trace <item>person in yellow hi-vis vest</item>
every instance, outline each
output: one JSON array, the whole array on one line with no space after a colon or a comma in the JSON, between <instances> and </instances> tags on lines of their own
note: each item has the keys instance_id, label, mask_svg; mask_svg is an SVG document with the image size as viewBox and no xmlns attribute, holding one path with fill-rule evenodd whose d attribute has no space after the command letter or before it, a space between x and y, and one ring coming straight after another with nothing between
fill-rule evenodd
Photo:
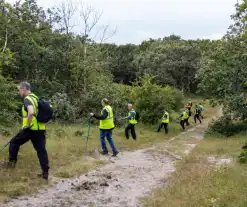
<instances>
[{"instance_id":1,"label":"person in yellow hi-vis vest","mask_svg":"<svg viewBox=\"0 0 247 207\"><path fill-rule=\"evenodd\" d=\"M185 108L185 110L181 113L180 118L180 124L183 130L185 130L185 126L184 126L186 122L187 122L189 117L188 111L189 110Z\"/></svg>"},{"instance_id":2,"label":"person in yellow hi-vis vest","mask_svg":"<svg viewBox=\"0 0 247 207\"><path fill-rule=\"evenodd\" d=\"M44 178L43 179L47 180L48 178L49 163L48 156L46 148L45 123L38 122L36 116L38 113L38 98L35 94L31 92L31 85L27 82L21 82L18 87L21 97L24 97L24 104L22 108L22 130L10 141L9 152L9 162L5 163L7 167L15 167L20 146L31 140L33 146L37 152L37 154L42 170L42 174L38 175Z\"/></svg>"},{"instance_id":3,"label":"person in yellow hi-vis vest","mask_svg":"<svg viewBox=\"0 0 247 207\"><path fill-rule=\"evenodd\" d=\"M169 119L169 114L167 110L165 108L164 112L161 123L160 123L158 127L157 132L160 132L161 128L164 127L166 135L167 133L168 135L168 131Z\"/></svg>"},{"instance_id":4,"label":"person in yellow hi-vis vest","mask_svg":"<svg viewBox=\"0 0 247 207\"><path fill-rule=\"evenodd\" d=\"M125 133L126 139L129 139L129 130L130 130L132 138L134 139L132 140L136 140L137 136L136 135L135 126L137 123L138 122L136 118L136 112L133 108L133 105L129 103L128 105L128 109L129 111L128 116L123 119L128 119L128 123L129 122L126 128L125 129Z\"/></svg>"},{"instance_id":5,"label":"person in yellow hi-vis vest","mask_svg":"<svg viewBox=\"0 0 247 207\"><path fill-rule=\"evenodd\" d=\"M104 98L101 102L102 106L103 106L103 110L101 111L101 115L97 115L93 113L90 113L90 117L91 116L99 120L100 120L100 124L99 129L100 127L100 138L102 150L101 154L105 155L108 154L108 150L106 145L105 138L106 137L108 142L112 149L113 153L112 157L113 156L117 156L118 152L119 153L115 146L114 142L112 138L112 131L115 127L114 122L114 116L112 108L109 104L109 103L108 99Z\"/></svg>"}]
</instances>

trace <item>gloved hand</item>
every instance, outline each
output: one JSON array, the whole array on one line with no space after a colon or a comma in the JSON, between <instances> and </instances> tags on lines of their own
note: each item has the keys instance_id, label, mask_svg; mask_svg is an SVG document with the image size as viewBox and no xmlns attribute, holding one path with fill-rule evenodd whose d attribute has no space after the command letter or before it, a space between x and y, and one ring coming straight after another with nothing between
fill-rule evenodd
<instances>
[{"instance_id":1,"label":"gloved hand","mask_svg":"<svg viewBox=\"0 0 247 207\"><path fill-rule=\"evenodd\" d=\"M94 113L90 113L90 116L94 116Z\"/></svg>"},{"instance_id":2,"label":"gloved hand","mask_svg":"<svg viewBox=\"0 0 247 207\"><path fill-rule=\"evenodd\" d=\"M30 129L30 126L26 126L21 130L26 131Z\"/></svg>"}]
</instances>

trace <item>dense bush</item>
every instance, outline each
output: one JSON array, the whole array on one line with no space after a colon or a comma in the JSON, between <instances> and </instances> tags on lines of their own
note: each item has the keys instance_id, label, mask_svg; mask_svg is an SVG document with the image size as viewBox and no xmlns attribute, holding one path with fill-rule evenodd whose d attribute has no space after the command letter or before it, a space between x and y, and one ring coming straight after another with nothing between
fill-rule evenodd
<instances>
[{"instance_id":1,"label":"dense bush","mask_svg":"<svg viewBox=\"0 0 247 207\"><path fill-rule=\"evenodd\" d=\"M247 163L247 142L242 148L242 152L240 154L238 158L239 158L239 162L242 163Z\"/></svg>"},{"instance_id":2,"label":"dense bush","mask_svg":"<svg viewBox=\"0 0 247 207\"><path fill-rule=\"evenodd\" d=\"M0 124L4 126L12 125L17 121L18 117L18 113L17 111L19 107L20 109L21 104L16 86L13 82L2 76L2 67L12 64L12 54L8 49L5 54L0 54L0 105Z\"/></svg>"},{"instance_id":3,"label":"dense bush","mask_svg":"<svg viewBox=\"0 0 247 207\"><path fill-rule=\"evenodd\" d=\"M52 98L52 103L54 111L54 119L57 120L64 121L73 122L75 121L76 107L73 106L70 102L68 98L67 94L61 93L56 93Z\"/></svg>"},{"instance_id":4,"label":"dense bush","mask_svg":"<svg viewBox=\"0 0 247 207\"><path fill-rule=\"evenodd\" d=\"M234 122L230 116L224 116L211 123L209 127L209 132L215 132L223 135L227 137L233 136L233 135L243 131L246 131L247 129L247 123L244 121L238 122Z\"/></svg>"},{"instance_id":5,"label":"dense bush","mask_svg":"<svg viewBox=\"0 0 247 207\"><path fill-rule=\"evenodd\" d=\"M136 107L139 111L141 115L141 119L143 123L148 124L156 124L162 116L165 108L168 110L178 109L180 105L181 107L181 100L178 96L182 97L182 94L179 95L179 92L174 90L173 88L168 86L164 87L157 85L152 83L152 79L150 76L146 75L141 81L141 86L135 86L133 89L132 94L133 98L135 101L135 105Z\"/></svg>"}]
</instances>

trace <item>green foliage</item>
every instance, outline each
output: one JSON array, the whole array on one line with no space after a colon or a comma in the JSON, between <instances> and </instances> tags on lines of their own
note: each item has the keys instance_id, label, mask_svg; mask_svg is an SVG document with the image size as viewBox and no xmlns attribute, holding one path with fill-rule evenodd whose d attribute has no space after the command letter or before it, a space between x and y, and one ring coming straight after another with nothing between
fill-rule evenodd
<instances>
[{"instance_id":1,"label":"green foliage","mask_svg":"<svg viewBox=\"0 0 247 207\"><path fill-rule=\"evenodd\" d=\"M230 136L242 130L243 126L242 123L236 124L239 120L246 120L247 116L246 88L245 84L247 79L247 42L242 40L243 30L243 17L240 11L244 4L236 4L236 14L232 16L235 24L231 26L227 34L224 38L224 40L219 43L217 48L208 55L203 57L200 62L200 69L197 74L198 81L200 81L199 86L199 93L204 94L211 99L211 103L223 105L224 109L224 117L212 126L212 130L219 132L227 136Z\"/></svg>"},{"instance_id":2,"label":"green foliage","mask_svg":"<svg viewBox=\"0 0 247 207\"><path fill-rule=\"evenodd\" d=\"M247 142L242 148L242 152L240 154L238 158L239 158L239 162L242 163L247 163Z\"/></svg>"},{"instance_id":3,"label":"green foliage","mask_svg":"<svg viewBox=\"0 0 247 207\"><path fill-rule=\"evenodd\" d=\"M247 150L245 149L243 149L238 158L239 158L239 162L242 163L247 163Z\"/></svg>"},{"instance_id":4,"label":"green foliage","mask_svg":"<svg viewBox=\"0 0 247 207\"><path fill-rule=\"evenodd\" d=\"M231 117L227 116L224 116L219 119L211 123L209 129L209 133L213 133L215 132L223 135L227 137L233 136L234 135L238 133L243 131L247 131L247 123L245 122L233 122Z\"/></svg>"},{"instance_id":5,"label":"green foliage","mask_svg":"<svg viewBox=\"0 0 247 207\"><path fill-rule=\"evenodd\" d=\"M152 83L152 77L148 75L145 75L141 80L141 86L136 86L134 89L132 94L135 101L135 105L136 107L139 111L141 115L141 119L143 123L150 124L156 124L162 116L165 108L169 111L170 110L178 108L179 104L181 107L181 102L176 102L178 99L178 95L179 97L177 90L176 92L170 87L169 86L163 87ZM173 95L176 94L176 96Z\"/></svg>"},{"instance_id":6,"label":"green foliage","mask_svg":"<svg viewBox=\"0 0 247 207\"><path fill-rule=\"evenodd\" d=\"M8 48L5 52L0 54L0 84L1 88L0 93L0 124L4 126L13 125L16 121L19 114L15 111L20 107L20 103L18 98L17 100L17 89L15 84L11 81L3 77L1 73L2 72L2 68L5 66L11 65L13 63L12 54Z\"/></svg>"},{"instance_id":7,"label":"green foliage","mask_svg":"<svg viewBox=\"0 0 247 207\"><path fill-rule=\"evenodd\" d=\"M142 122L151 124L155 123L162 115L164 107L178 112L183 96L181 92L196 92L199 83L201 93L213 99L217 99L219 104L227 101L226 108L235 113L234 117L246 118L245 95L246 89L243 84L247 81L246 72L246 48L239 38L230 38L225 41L195 40L183 40L180 36L174 35L158 39L151 39L144 41L139 45L128 44L124 45L106 44L93 42L89 34L77 35L69 32L65 25L58 29L58 25L62 25L63 15L52 8L46 11L37 4L36 0L25 0L13 6L5 3L0 11L0 46L3 52L1 56L1 85L4 89L0 98L4 102L0 117L1 122L11 123L19 107L13 99L9 100L5 97L15 97L12 93L17 90L10 88L14 85L10 80L17 82L25 80L29 81L37 95L52 99L54 103L56 120L73 122L78 119L87 118L90 112L101 113L101 99L108 98L113 106L116 116L125 116L127 112L127 103L134 103L136 107L141 113ZM240 14L243 14L244 4L238 4ZM242 15L236 15L235 17L243 20ZM142 78L146 74L150 74L153 78L148 77ZM11 103L15 106L6 106Z\"/></svg>"},{"instance_id":8,"label":"green foliage","mask_svg":"<svg viewBox=\"0 0 247 207\"><path fill-rule=\"evenodd\" d=\"M71 104L67 95L68 94L60 93L56 93L52 98L52 103L54 111L54 119L57 120L70 122L74 122L76 117L75 115L76 113L76 108Z\"/></svg>"},{"instance_id":9,"label":"green foliage","mask_svg":"<svg viewBox=\"0 0 247 207\"><path fill-rule=\"evenodd\" d=\"M195 82L195 75L198 70L198 63L201 56L201 52L199 47L195 44L179 39L170 38L166 38L163 40L159 40L151 44L148 49L136 55L135 62L136 67L140 68L138 75L146 73L151 74L156 77L154 77L154 81L159 84L171 85L176 87L182 90L189 91L196 91Z\"/></svg>"}]
</instances>

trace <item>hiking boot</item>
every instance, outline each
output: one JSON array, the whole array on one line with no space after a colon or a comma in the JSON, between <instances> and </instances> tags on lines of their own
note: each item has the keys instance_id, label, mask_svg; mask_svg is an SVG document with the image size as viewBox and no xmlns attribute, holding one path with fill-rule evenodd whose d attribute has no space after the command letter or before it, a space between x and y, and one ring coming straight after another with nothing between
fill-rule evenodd
<instances>
[{"instance_id":1,"label":"hiking boot","mask_svg":"<svg viewBox=\"0 0 247 207\"><path fill-rule=\"evenodd\" d=\"M37 176L44 179L44 180L48 180L49 173L47 172L43 172L37 175Z\"/></svg>"},{"instance_id":2,"label":"hiking boot","mask_svg":"<svg viewBox=\"0 0 247 207\"><path fill-rule=\"evenodd\" d=\"M101 151L100 154L104 155L108 155L108 152L106 151Z\"/></svg>"},{"instance_id":3,"label":"hiking boot","mask_svg":"<svg viewBox=\"0 0 247 207\"><path fill-rule=\"evenodd\" d=\"M119 154L119 152L115 152L111 155L114 157L118 156L116 155Z\"/></svg>"},{"instance_id":4,"label":"hiking boot","mask_svg":"<svg viewBox=\"0 0 247 207\"><path fill-rule=\"evenodd\" d=\"M16 164L16 162L14 161L11 161L7 162L0 162L0 166L8 168L15 168Z\"/></svg>"}]
</instances>

